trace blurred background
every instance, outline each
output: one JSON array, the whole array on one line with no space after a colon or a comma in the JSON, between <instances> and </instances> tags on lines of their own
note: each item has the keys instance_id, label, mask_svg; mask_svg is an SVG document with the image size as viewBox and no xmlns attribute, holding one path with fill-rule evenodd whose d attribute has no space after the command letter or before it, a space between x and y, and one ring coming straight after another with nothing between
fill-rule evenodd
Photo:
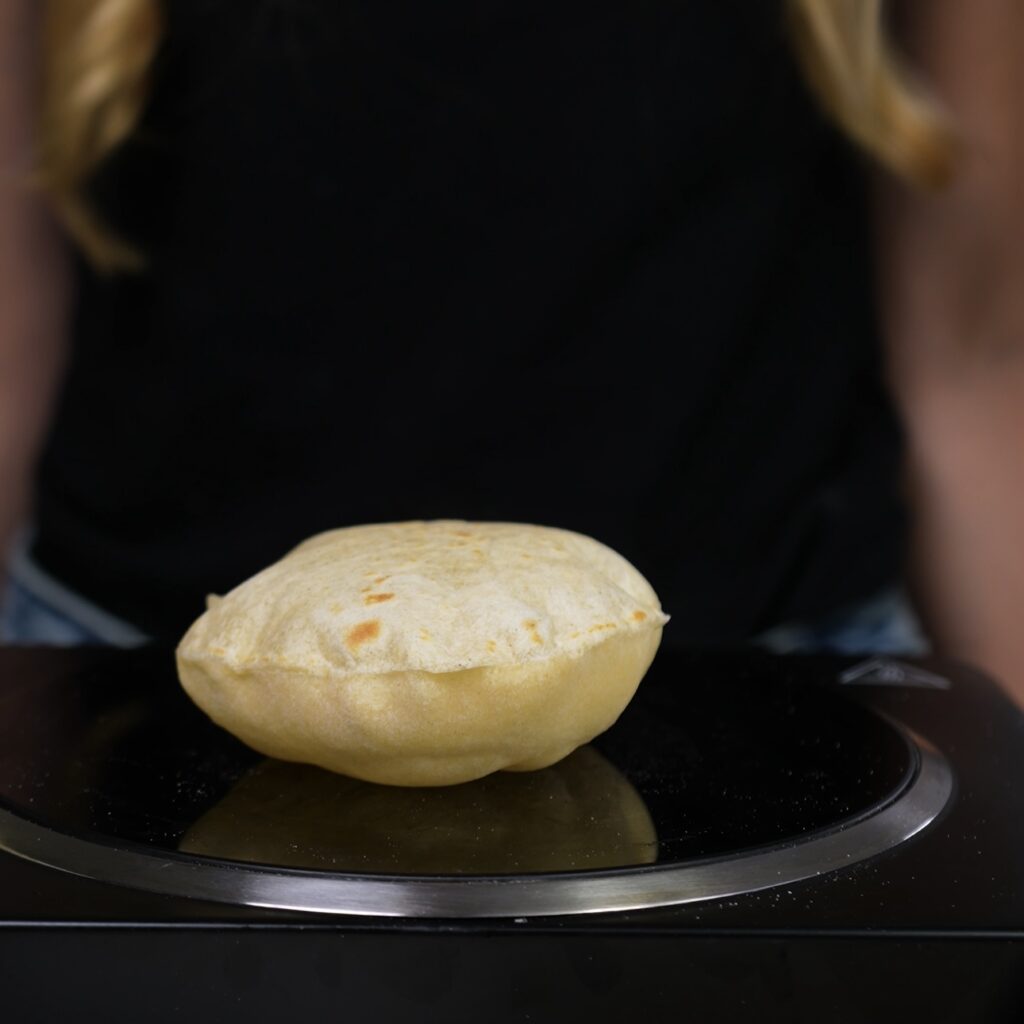
<instances>
[{"instance_id":1,"label":"blurred background","mask_svg":"<svg viewBox=\"0 0 1024 1024\"><path fill-rule=\"evenodd\" d=\"M672 619L665 642L682 646L765 645L780 650L943 652L980 664L1024 696L1024 472L1024 194L1021 189L1024 13L1013 0L790 0L771 3L476 2L202 3L197 0L8 0L0 9L0 528L5 642L46 644L173 642L201 611L206 593L226 591L316 531L359 523L442 517L536 522L585 532L621 551L652 581Z\"/></svg>"}]
</instances>

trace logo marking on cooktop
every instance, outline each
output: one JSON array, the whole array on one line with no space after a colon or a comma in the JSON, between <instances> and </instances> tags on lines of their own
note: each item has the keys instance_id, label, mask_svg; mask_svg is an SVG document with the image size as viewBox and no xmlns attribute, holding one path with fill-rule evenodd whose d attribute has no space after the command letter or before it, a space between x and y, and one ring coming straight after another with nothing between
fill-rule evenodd
<instances>
[{"instance_id":1,"label":"logo marking on cooktop","mask_svg":"<svg viewBox=\"0 0 1024 1024\"><path fill-rule=\"evenodd\" d=\"M918 666L910 665L890 658L876 657L860 663L841 673L838 678L841 684L900 686L948 690L952 684L948 678L926 670Z\"/></svg>"}]
</instances>

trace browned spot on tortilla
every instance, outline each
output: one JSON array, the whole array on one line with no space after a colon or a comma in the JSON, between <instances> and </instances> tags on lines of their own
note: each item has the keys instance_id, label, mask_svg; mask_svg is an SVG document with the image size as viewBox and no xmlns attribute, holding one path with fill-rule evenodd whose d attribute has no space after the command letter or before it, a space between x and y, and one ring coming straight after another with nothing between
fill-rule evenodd
<instances>
[{"instance_id":1,"label":"browned spot on tortilla","mask_svg":"<svg viewBox=\"0 0 1024 1024\"><path fill-rule=\"evenodd\" d=\"M488 640L486 643L486 648L488 652L492 653L496 651L497 647L496 643L492 640Z\"/></svg>"},{"instance_id":2,"label":"browned spot on tortilla","mask_svg":"<svg viewBox=\"0 0 1024 1024\"><path fill-rule=\"evenodd\" d=\"M225 653L225 649L222 647L211 647L211 653L217 656L223 656Z\"/></svg>"},{"instance_id":3,"label":"browned spot on tortilla","mask_svg":"<svg viewBox=\"0 0 1024 1024\"><path fill-rule=\"evenodd\" d=\"M452 532L454 536L463 537L471 537L472 535L471 531L465 530L456 530Z\"/></svg>"},{"instance_id":4,"label":"browned spot on tortilla","mask_svg":"<svg viewBox=\"0 0 1024 1024\"><path fill-rule=\"evenodd\" d=\"M531 641L536 644L542 644L543 640L537 630L537 624L536 620L530 619L528 620L524 620L523 627L529 632Z\"/></svg>"},{"instance_id":5,"label":"browned spot on tortilla","mask_svg":"<svg viewBox=\"0 0 1024 1024\"><path fill-rule=\"evenodd\" d=\"M420 637L422 640L429 641L433 638L429 630L425 628L421 628L419 632Z\"/></svg>"},{"instance_id":6,"label":"browned spot on tortilla","mask_svg":"<svg viewBox=\"0 0 1024 1024\"><path fill-rule=\"evenodd\" d=\"M346 646L354 650L362 644L378 637L380 633L380 622L376 620L367 620L357 624L348 631L345 638Z\"/></svg>"},{"instance_id":7,"label":"browned spot on tortilla","mask_svg":"<svg viewBox=\"0 0 1024 1024\"><path fill-rule=\"evenodd\" d=\"M599 623L589 628L588 632L596 632L615 628L615 623Z\"/></svg>"},{"instance_id":8,"label":"browned spot on tortilla","mask_svg":"<svg viewBox=\"0 0 1024 1024\"><path fill-rule=\"evenodd\" d=\"M395 595L389 592L387 593L369 593L364 600L365 605L370 605L377 604L392 600Z\"/></svg>"},{"instance_id":9,"label":"browned spot on tortilla","mask_svg":"<svg viewBox=\"0 0 1024 1024\"><path fill-rule=\"evenodd\" d=\"M336 601L332 602L328 605L328 611L332 614L339 614L342 610L342 605Z\"/></svg>"},{"instance_id":10,"label":"browned spot on tortilla","mask_svg":"<svg viewBox=\"0 0 1024 1024\"><path fill-rule=\"evenodd\" d=\"M644 612L640 610L633 611L632 617L635 621L640 622L646 620L647 616Z\"/></svg>"},{"instance_id":11,"label":"browned spot on tortilla","mask_svg":"<svg viewBox=\"0 0 1024 1024\"><path fill-rule=\"evenodd\" d=\"M379 575L374 578L373 583L378 584L383 583L388 577L385 575Z\"/></svg>"}]
</instances>

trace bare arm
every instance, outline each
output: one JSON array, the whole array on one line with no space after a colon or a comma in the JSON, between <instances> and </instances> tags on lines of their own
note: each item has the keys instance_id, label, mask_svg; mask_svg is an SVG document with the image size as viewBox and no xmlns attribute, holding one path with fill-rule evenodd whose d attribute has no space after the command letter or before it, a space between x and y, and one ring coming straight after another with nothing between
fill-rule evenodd
<instances>
[{"instance_id":1,"label":"bare arm","mask_svg":"<svg viewBox=\"0 0 1024 1024\"><path fill-rule=\"evenodd\" d=\"M913 552L917 597L941 650L986 667L1024 704L1024 5L1016 0L909 0L901 7L906 44L931 85L951 111L964 143L963 163L950 190L932 197L887 182L880 190L880 219L882 292L893 385L908 428L910 447L909 479L916 523Z\"/></svg>"},{"instance_id":2,"label":"bare arm","mask_svg":"<svg viewBox=\"0 0 1024 1024\"><path fill-rule=\"evenodd\" d=\"M6 0L0 6L0 578L11 538L26 513L32 470L48 419L62 358L67 304L67 275L62 243L39 200L27 191L24 181L30 165L30 145L36 65L36 4L31 0Z\"/></svg>"}]
</instances>

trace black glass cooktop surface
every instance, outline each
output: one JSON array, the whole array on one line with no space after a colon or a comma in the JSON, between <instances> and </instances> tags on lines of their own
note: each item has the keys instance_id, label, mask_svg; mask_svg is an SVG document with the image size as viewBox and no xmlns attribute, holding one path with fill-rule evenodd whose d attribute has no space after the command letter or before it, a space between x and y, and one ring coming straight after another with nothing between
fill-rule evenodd
<instances>
[{"instance_id":1,"label":"black glass cooktop surface","mask_svg":"<svg viewBox=\"0 0 1024 1024\"><path fill-rule=\"evenodd\" d=\"M6 685L0 689L0 808L26 821L105 846L142 850L170 861L195 858L331 873L465 877L555 873L650 867L731 856L838 829L893 803L916 776L919 754L901 731L836 688L790 678L779 659L723 662L728 671L714 670L709 662L662 653L616 726L549 770L498 774L472 783L435 789L407 789L369 784L306 766L267 760L209 722L177 685L172 651L150 648L136 652L72 651L49 661L8 662Z\"/></svg>"}]
</instances>

